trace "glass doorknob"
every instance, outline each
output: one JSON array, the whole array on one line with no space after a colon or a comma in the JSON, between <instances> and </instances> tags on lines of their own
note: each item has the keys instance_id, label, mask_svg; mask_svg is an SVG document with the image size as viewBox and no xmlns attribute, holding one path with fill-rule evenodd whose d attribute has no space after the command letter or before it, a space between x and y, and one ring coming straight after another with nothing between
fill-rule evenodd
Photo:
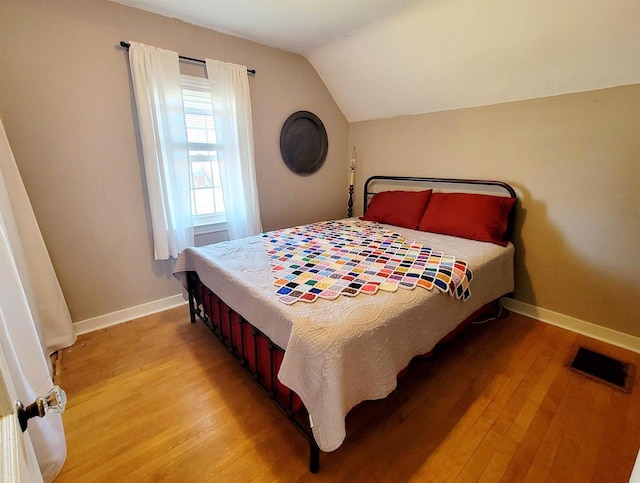
<instances>
[{"instance_id":1,"label":"glass doorknob","mask_svg":"<svg viewBox=\"0 0 640 483\"><path fill-rule=\"evenodd\" d=\"M19 423L23 432L27 429L28 420L34 417L44 417L48 411L57 413L61 413L65 410L67 399L66 392L56 385L43 397L39 397L31 404L25 407L21 401L16 401L16 406Z\"/></svg>"}]
</instances>

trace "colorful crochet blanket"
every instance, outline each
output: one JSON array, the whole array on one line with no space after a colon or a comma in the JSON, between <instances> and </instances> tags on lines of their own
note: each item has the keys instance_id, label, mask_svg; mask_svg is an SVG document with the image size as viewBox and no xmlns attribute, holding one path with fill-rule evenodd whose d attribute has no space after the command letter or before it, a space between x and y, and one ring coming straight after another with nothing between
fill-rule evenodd
<instances>
[{"instance_id":1,"label":"colorful crochet blanket","mask_svg":"<svg viewBox=\"0 0 640 483\"><path fill-rule=\"evenodd\" d=\"M399 288L412 289L419 286L429 290L434 287L464 301L471 295L469 287L473 275L466 262L407 240L398 234L383 228L378 224L364 221L327 221L264 233L263 241L271 263L279 300L287 305L299 301L312 302L320 298L332 300L342 295L354 297L361 293L374 295L379 290L394 292Z\"/></svg>"}]
</instances>

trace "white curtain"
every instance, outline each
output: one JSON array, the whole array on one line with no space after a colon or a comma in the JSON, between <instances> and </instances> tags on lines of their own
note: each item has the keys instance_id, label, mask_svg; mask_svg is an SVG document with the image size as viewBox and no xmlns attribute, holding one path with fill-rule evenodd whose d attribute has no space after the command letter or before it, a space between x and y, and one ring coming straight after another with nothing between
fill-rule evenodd
<instances>
[{"instance_id":1,"label":"white curtain","mask_svg":"<svg viewBox=\"0 0 640 483\"><path fill-rule=\"evenodd\" d=\"M220 166L229 239L235 239L258 234L262 231L260 217L255 169L250 95L246 66L227 63L206 58L207 74L211 88L217 144L217 153Z\"/></svg>"},{"instance_id":2,"label":"white curtain","mask_svg":"<svg viewBox=\"0 0 640 483\"><path fill-rule=\"evenodd\" d=\"M25 405L30 404L36 397L45 395L53 385L50 375L48 356L50 352L70 345L76 340L70 316L38 226L2 124L0 119L0 343L18 396ZM44 480L52 481L60 470L66 457L66 447L61 415L50 412L45 418L30 419L28 430Z\"/></svg>"},{"instance_id":3,"label":"white curtain","mask_svg":"<svg viewBox=\"0 0 640 483\"><path fill-rule=\"evenodd\" d=\"M176 258L183 249L194 244L189 177L189 160L178 54L173 52L130 41L129 59L143 153L153 233L155 260L164 260L170 257Z\"/></svg>"}]
</instances>

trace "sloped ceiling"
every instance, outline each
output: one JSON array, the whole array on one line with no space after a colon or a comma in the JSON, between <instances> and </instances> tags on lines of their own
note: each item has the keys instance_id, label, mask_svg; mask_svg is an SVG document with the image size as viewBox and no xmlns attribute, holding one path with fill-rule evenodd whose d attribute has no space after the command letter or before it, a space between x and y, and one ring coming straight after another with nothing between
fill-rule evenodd
<instances>
[{"instance_id":1,"label":"sloped ceiling","mask_svg":"<svg viewBox=\"0 0 640 483\"><path fill-rule=\"evenodd\" d=\"M455 109L640 83L640 0L269 0L112 0L306 56L316 69L349 122Z\"/></svg>"}]
</instances>

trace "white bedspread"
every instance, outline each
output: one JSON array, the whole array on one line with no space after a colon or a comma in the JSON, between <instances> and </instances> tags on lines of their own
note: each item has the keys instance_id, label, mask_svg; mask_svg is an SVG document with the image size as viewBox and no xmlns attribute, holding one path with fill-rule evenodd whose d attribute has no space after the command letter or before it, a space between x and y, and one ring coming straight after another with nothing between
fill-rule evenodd
<instances>
[{"instance_id":1,"label":"white bedspread","mask_svg":"<svg viewBox=\"0 0 640 483\"><path fill-rule=\"evenodd\" d=\"M345 417L348 411L361 401L386 397L396 386L396 376L414 356L428 352L448 333L481 306L513 290L513 244L505 247L448 236L386 226L410 239L468 262L473 274L470 299L464 302L435 290L429 291L419 287L413 290L400 289L394 293L379 292L375 295L361 294L354 298L342 297L332 301L321 300L311 303L284 304L277 300L271 267L260 236L184 250L176 262L173 274L186 285L185 271L196 271L202 282L243 317L270 337L273 342L287 350L278 376L280 381L300 396L310 414L315 439L322 451L333 451L341 445L345 437Z\"/></svg>"}]
</instances>

